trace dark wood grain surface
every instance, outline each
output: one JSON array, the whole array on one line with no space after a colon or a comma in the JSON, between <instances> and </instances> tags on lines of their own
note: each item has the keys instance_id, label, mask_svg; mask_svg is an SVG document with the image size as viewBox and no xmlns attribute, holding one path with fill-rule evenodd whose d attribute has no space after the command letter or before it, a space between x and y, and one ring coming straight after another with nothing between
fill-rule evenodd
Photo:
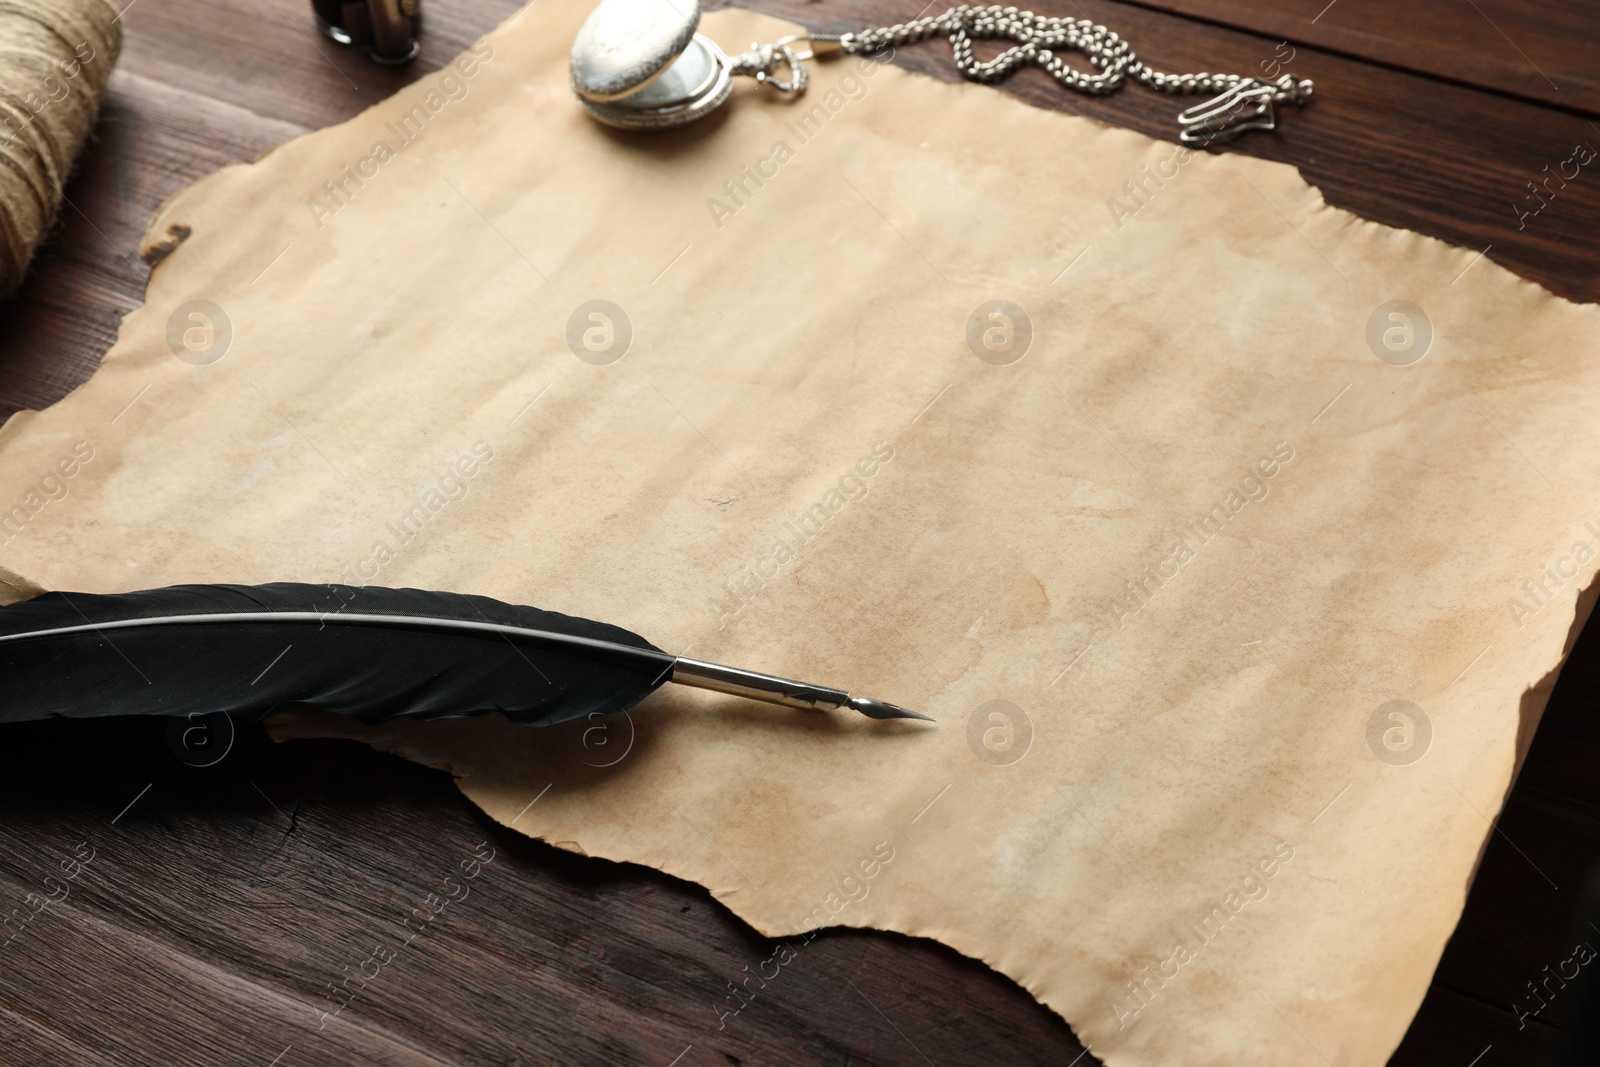
<instances>
[{"instance_id":1,"label":"dark wood grain surface","mask_svg":"<svg viewBox=\"0 0 1600 1067\"><path fill-rule=\"evenodd\" d=\"M1324 50L1592 115L1600 108L1600 5L1562 0L1474 0L1401 4L1388 0L1205 0L1137 0L1143 6L1302 43Z\"/></svg>"},{"instance_id":2,"label":"dark wood grain surface","mask_svg":"<svg viewBox=\"0 0 1600 1067\"><path fill-rule=\"evenodd\" d=\"M1064 1023L1005 978L936 944L880 933L824 932L736 1017L722 1019L728 987L774 949L697 888L652 871L574 856L501 830L458 795L446 776L339 741L272 745L252 727L219 766L200 771L175 760L160 725L116 721L11 727L0 755L0 915L11 912L0 957L0 1062L7 1064L631 1064L684 1067L718 1064L1093 1064ZM1051 1L1035 10L1107 22L1160 69L1254 71L1294 51L1292 70L1318 81L1319 98L1274 136L1249 136L1229 149L1293 164L1337 206L1464 245L1571 299L1600 300L1600 173L1582 171L1534 214L1528 187L1584 143L1600 144L1600 7L1543 0L1514 6L1504 0L1293 0ZM412 68L381 68L316 36L307 5L286 0L139 0L126 12L126 47L94 139L67 189L70 205L18 297L0 308L0 413L51 404L90 375L148 276L134 249L156 205L199 176L351 115L440 64L516 9L509 0L430 0L424 53ZM1465 1067L1554 1064L1577 1017L1577 994L1563 990L1534 1018L1526 988L1573 954L1580 886L1600 851L1600 639L1593 626L1579 639L1477 874L1463 918L1395 1064ZM1174 140L1173 101L1135 87L1104 100L1071 96L1034 71L995 90ZM824 29L914 17L920 0L764 0L752 5ZM902 49L897 62L939 78L954 78L944 45Z\"/></svg>"}]
</instances>

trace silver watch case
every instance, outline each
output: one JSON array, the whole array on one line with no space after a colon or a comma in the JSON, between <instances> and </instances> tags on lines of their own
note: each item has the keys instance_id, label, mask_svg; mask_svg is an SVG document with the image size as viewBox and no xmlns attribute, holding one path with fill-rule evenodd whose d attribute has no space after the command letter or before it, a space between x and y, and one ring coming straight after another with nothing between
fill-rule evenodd
<instances>
[{"instance_id":1,"label":"silver watch case","mask_svg":"<svg viewBox=\"0 0 1600 1067\"><path fill-rule=\"evenodd\" d=\"M589 113L606 125L627 129L664 129L686 124L703 116L726 100L732 88L731 60L713 41L696 32L700 15L699 0L602 0L580 29L571 52L571 81L573 90Z\"/></svg>"}]
</instances>

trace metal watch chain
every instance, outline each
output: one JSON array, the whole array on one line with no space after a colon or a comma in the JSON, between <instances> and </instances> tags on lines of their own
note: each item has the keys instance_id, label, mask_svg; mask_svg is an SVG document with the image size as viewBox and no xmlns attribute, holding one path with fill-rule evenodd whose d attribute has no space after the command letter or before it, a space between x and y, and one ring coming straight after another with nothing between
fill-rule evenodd
<instances>
[{"instance_id":1,"label":"metal watch chain","mask_svg":"<svg viewBox=\"0 0 1600 1067\"><path fill-rule=\"evenodd\" d=\"M1274 129L1277 104L1304 104L1313 96L1313 83L1286 73L1274 80L1229 74L1170 74L1156 71L1139 60L1127 42L1107 28L1086 19L1048 18L1007 6L958 5L940 15L844 34L808 34L789 37L732 58L731 74L750 76L782 92L802 92L808 82L804 60L836 54L868 54L941 35L949 38L957 67L969 80L997 82L1028 63L1040 66L1064 86L1093 96L1117 91L1130 78L1160 92L1218 94L1178 115L1181 142L1195 146L1225 140L1251 129ZM978 60L973 51L974 40L1007 38L1017 43L989 61ZM1099 72L1085 72L1069 66L1057 52L1063 50L1080 51ZM790 69L787 80L775 77L780 65Z\"/></svg>"}]
</instances>

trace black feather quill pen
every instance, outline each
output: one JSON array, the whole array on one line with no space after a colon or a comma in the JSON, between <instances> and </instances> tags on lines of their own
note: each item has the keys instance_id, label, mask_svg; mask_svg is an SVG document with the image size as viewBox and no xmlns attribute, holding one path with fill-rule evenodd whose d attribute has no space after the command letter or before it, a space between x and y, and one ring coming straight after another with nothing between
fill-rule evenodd
<instances>
[{"instance_id":1,"label":"black feather quill pen","mask_svg":"<svg viewBox=\"0 0 1600 1067\"><path fill-rule=\"evenodd\" d=\"M398 716L433 720L498 711L520 724L537 726L626 710L669 681L804 709L850 708L875 718L927 718L917 713L839 690L671 655L621 627L476 596L408 589L277 583L263 586L189 585L115 595L51 593L0 610L0 722L119 715L191 716L222 711L246 720L261 719L290 704L308 704L375 723Z\"/></svg>"}]
</instances>

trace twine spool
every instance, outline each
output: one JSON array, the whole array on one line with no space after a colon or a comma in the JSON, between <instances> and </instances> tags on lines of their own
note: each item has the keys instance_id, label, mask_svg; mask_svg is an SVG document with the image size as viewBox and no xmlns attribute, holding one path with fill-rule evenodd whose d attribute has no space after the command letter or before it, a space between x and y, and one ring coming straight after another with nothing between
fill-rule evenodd
<instances>
[{"instance_id":1,"label":"twine spool","mask_svg":"<svg viewBox=\"0 0 1600 1067\"><path fill-rule=\"evenodd\" d=\"M68 173L92 126L107 82L121 47L121 23L107 0L0 0L0 299L10 295L21 281L34 250L49 228L60 205Z\"/></svg>"}]
</instances>

